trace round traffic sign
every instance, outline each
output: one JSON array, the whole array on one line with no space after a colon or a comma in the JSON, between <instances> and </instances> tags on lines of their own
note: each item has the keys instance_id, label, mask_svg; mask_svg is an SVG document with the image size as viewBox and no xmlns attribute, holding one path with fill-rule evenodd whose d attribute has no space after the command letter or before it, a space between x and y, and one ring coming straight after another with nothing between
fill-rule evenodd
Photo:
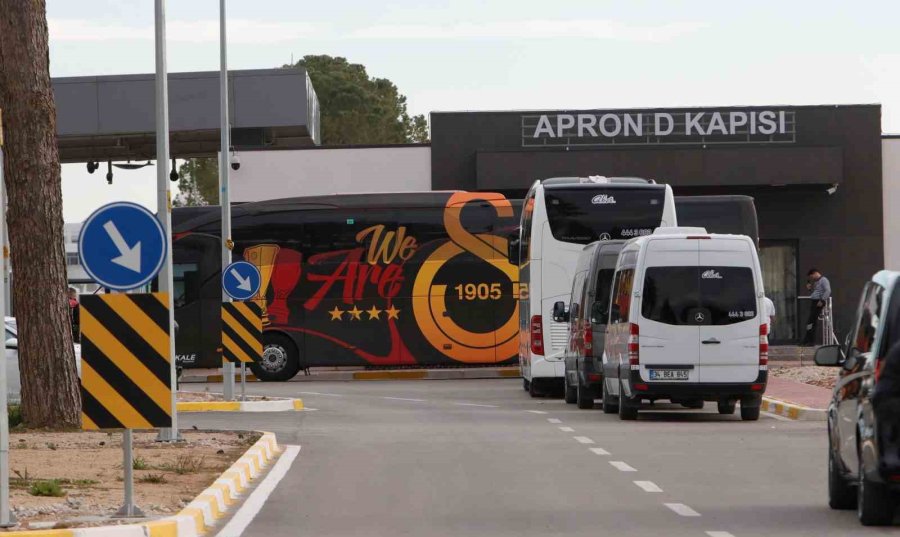
<instances>
[{"instance_id":1,"label":"round traffic sign","mask_svg":"<svg viewBox=\"0 0 900 537\"><path fill-rule=\"evenodd\" d=\"M246 300L251 298L257 294L260 288L261 280L260 272L256 266L246 261L239 261L228 265L222 274L222 281L223 291L234 300Z\"/></svg>"},{"instance_id":2,"label":"round traffic sign","mask_svg":"<svg viewBox=\"0 0 900 537\"><path fill-rule=\"evenodd\" d=\"M147 284L157 275L166 259L167 249L167 237L157 217L144 207L130 202L114 202L98 209L85 220L79 236L79 253L84 269L93 280L102 286L116 290L130 290Z\"/></svg>"}]
</instances>

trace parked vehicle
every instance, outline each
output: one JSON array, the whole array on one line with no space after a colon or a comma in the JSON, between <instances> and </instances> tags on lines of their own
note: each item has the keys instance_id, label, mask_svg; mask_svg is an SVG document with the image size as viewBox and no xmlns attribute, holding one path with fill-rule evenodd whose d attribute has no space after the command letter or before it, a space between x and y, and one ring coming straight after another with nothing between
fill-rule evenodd
<instances>
[{"instance_id":1,"label":"parked vehicle","mask_svg":"<svg viewBox=\"0 0 900 537\"><path fill-rule=\"evenodd\" d=\"M510 242L508 258L519 267L519 361L524 387L533 396L542 395L561 386L565 371L564 356L568 340L568 324L552 320L552 310L555 303L568 297L571 290L577 259L584 246L595 241L619 240L650 234L656 227L677 225L672 188L647 179L594 177L553 178L535 182L524 200L518 241Z\"/></svg>"},{"instance_id":2,"label":"parked vehicle","mask_svg":"<svg viewBox=\"0 0 900 537\"><path fill-rule=\"evenodd\" d=\"M5 329L6 361L7 387L8 391L7 396L8 403L18 403L21 399L21 387L18 354L18 341L17 337L18 333L16 321L15 317L6 317L4 325ZM81 344L75 344L75 349L76 365L79 377L81 374Z\"/></svg>"},{"instance_id":3,"label":"parked vehicle","mask_svg":"<svg viewBox=\"0 0 900 537\"><path fill-rule=\"evenodd\" d=\"M593 408L594 401L602 392L602 356L605 342L611 285L618 255L626 241L597 241L585 247L578 259L571 294L570 304L560 301L554 305L554 322L568 322L568 342L565 353L565 371L564 382L566 403L577 403L578 407L584 409Z\"/></svg>"},{"instance_id":4,"label":"parked vehicle","mask_svg":"<svg viewBox=\"0 0 900 537\"><path fill-rule=\"evenodd\" d=\"M711 233L747 235L758 245L759 241L758 221L754 198L750 196L740 195L708 195L704 196L675 196L675 205L679 226L690 227L702 227Z\"/></svg>"},{"instance_id":5,"label":"parked vehicle","mask_svg":"<svg viewBox=\"0 0 900 537\"><path fill-rule=\"evenodd\" d=\"M900 467L884 463L888 445L896 454L898 438L889 441L885 434L900 419L896 413L877 412L873 400L888 351L900 341L900 292L896 292L900 281L900 272L882 271L873 276L864 286L853 327L844 346L832 345L820 347L815 354L816 365L840 367L839 375L828 410L828 480L829 504L832 509L852 509L855 505L860 522L865 525L886 525L892 522L897 504L895 493L900 492ZM885 416L891 423L884 422Z\"/></svg>"},{"instance_id":6,"label":"parked vehicle","mask_svg":"<svg viewBox=\"0 0 900 537\"><path fill-rule=\"evenodd\" d=\"M693 408L702 408L704 401L716 401L720 414L732 414L739 400L743 420L757 420L767 380L768 345L766 320L763 305L764 290L756 246L748 236L708 234L704 228L659 228L650 236L628 241L619 255L614 279L604 362L603 407L609 411L617 404L620 419L636 419L641 402L665 399Z\"/></svg>"}]
</instances>

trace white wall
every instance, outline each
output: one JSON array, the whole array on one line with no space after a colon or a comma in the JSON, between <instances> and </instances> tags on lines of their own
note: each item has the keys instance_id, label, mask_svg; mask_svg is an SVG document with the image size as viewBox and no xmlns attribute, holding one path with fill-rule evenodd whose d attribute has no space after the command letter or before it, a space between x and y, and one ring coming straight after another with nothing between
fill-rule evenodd
<instances>
[{"instance_id":1,"label":"white wall","mask_svg":"<svg viewBox=\"0 0 900 537\"><path fill-rule=\"evenodd\" d=\"M885 264L885 268L892 270L900 270L900 210L897 209L900 205L900 138L882 138L883 196L883 223Z\"/></svg>"},{"instance_id":2,"label":"white wall","mask_svg":"<svg viewBox=\"0 0 900 537\"><path fill-rule=\"evenodd\" d=\"M431 191L431 155L429 146L400 146L395 147L252 151L238 153L241 164L240 169L230 173L231 201L256 201L280 198L341 193Z\"/></svg>"}]
</instances>

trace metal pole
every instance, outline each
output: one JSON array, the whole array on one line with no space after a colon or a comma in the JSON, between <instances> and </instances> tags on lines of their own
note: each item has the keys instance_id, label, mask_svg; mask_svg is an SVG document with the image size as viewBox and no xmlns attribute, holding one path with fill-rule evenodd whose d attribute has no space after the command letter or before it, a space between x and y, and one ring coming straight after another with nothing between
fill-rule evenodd
<instances>
[{"instance_id":1,"label":"metal pole","mask_svg":"<svg viewBox=\"0 0 900 537\"><path fill-rule=\"evenodd\" d=\"M9 429L7 399L8 395L7 362L7 351L4 341L0 353L0 528L11 527L15 525L15 518L10 511L9 498ZM0 190L5 201L5 182L3 174L3 144L2 111L0 111ZM0 237L5 231L5 203L0 209ZM6 313L5 301L6 289L0 285L0 305L3 309L4 318Z\"/></svg>"},{"instance_id":2,"label":"metal pole","mask_svg":"<svg viewBox=\"0 0 900 537\"><path fill-rule=\"evenodd\" d=\"M246 363L241 362L240 370L241 382L241 392L240 401L246 401Z\"/></svg>"},{"instance_id":3,"label":"metal pole","mask_svg":"<svg viewBox=\"0 0 900 537\"><path fill-rule=\"evenodd\" d=\"M220 119L221 143L219 169L220 202L221 210L221 264L222 272L232 262L231 249L231 217L229 187L229 171L230 165L229 158L230 144L228 94L227 50L226 29L226 11L225 0L220 0ZM225 361L223 365L223 385L224 399L231 402L234 398L235 367L233 363ZM222 291L222 303L231 302L230 298Z\"/></svg>"},{"instance_id":4,"label":"metal pole","mask_svg":"<svg viewBox=\"0 0 900 537\"><path fill-rule=\"evenodd\" d=\"M158 292L168 293L169 323L169 340L171 404L172 427L160 429L158 440L174 441L179 440L177 414L177 377L174 332L174 310L172 256L171 221L171 196L169 188L169 137L167 71L166 60L165 0L155 0L155 6L156 112L157 215L164 231L167 243L167 251L166 260L158 276Z\"/></svg>"},{"instance_id":5,"label":"metal pole","mask_svg":"<svg viewBox=\"0 0 900 537\"><path fill-rule=\"evenodd\" d=\"M142 517L145 515L140 508L135 505L134 500L133 466L134 462L133 453L133 433L131 429L125 429L123 433L123 465L124 473L123 477L124 483L124 504L117 513L115 517L124 518Z\"/></svg>"}]
</instances>

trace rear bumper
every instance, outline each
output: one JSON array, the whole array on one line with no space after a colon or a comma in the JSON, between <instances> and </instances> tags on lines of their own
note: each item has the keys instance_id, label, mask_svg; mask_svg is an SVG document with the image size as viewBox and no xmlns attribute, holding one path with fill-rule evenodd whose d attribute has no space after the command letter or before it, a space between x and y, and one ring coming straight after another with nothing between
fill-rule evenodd
<instances>
[{"instance_id":1,"label":"rear bumper","mask_svg":"<svg viewBox=\"0 0 900 537\"><path fill-rule=\"evenodd\" d=\"M693 399L716 400L724 397L751 398L760 401L765 391L767 380L767 371L760 371L756 381L745 383L696 383L674 382L649 382L641 379L639 371L632 371L629 375L628 389L630 397L640 397L644 399Z\"/></svg>"}]
</instances>

